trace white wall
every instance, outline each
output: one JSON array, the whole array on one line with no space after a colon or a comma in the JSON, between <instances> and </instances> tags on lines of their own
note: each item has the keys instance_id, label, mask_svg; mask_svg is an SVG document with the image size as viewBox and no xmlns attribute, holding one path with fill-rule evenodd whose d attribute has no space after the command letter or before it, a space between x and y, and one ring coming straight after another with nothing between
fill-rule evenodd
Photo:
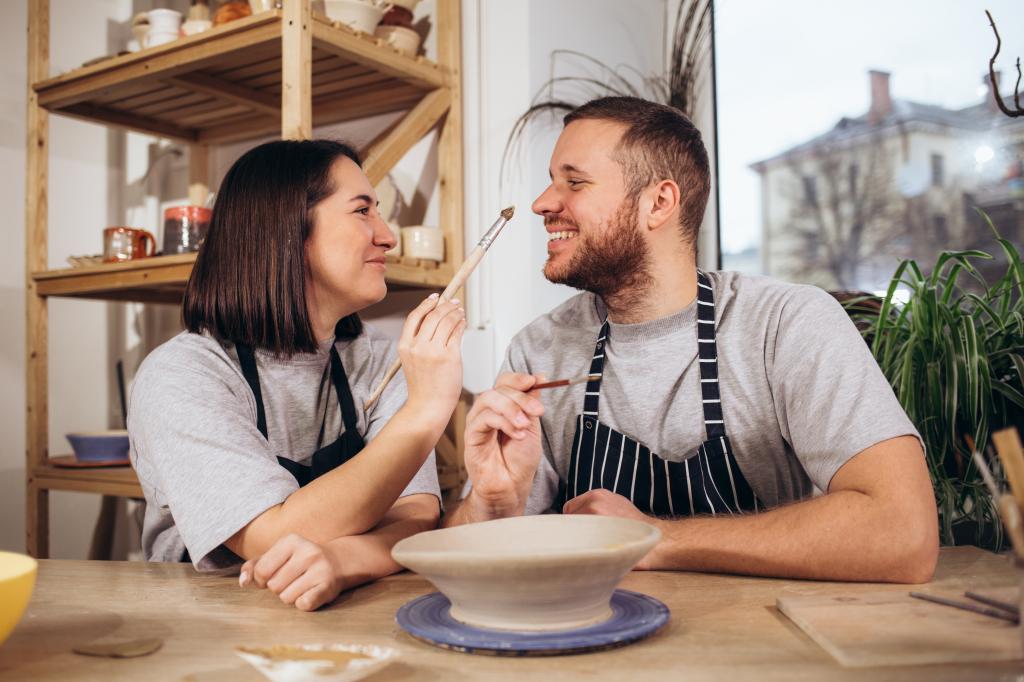
<instances>
[{"instance_id":1,"label":"white wall","mask_svg":"<svg viewBox=\"0 0 1024 682\"><path fill-rule=\"evenodd\" d=\"M623 2L616 0L532 0L528 2L503 2L499 0L464 0L464 84L466 108L467 209L466 240L470 246L506 205L516 205L516 217L492 248L470 288L472 332L466 336L466 387L475 392L490 386L511 337L526 324L574 294L574 290L547 282L540 273L546 257L547 238L540 219L530 211L530 205L548 184L548 162L562 123L552 120L549 126L534 125L528 130L518 164L513 165L499 190L500 161L505 142L516 118L528 108L535 94L551 75L551 52L557 49L576 50L615 67L628 66L644 74L660 74L663 70L666 0ZM594 72L578 60L559 61L558 75L590 75Z\"/></svg>"},{"instance_id":2,"label":"white wall","mask_svg":"<svg viewBox=\"0 0 1024 682\"><path fill-rule=\"evenodd\" d=\"M546 256L546 236L539 219L529 206L547 184L547 163L561 124L529 131L520 161L499 190L500 157L512 124L550 74L550 52L556 48L578 50L612 65L628 65L646 74L661 73L665 51L666 5L678 0L533 0L527 1L463 0L463 50L467 251L507 204L516 204L516 217L469 284L470 328L464 350L467 388L476 392L490 386L509 340L521 327L575 292L546 282L540 272ZM66 255L100 252L102 227L124 221L159 232L161 203L184 195L184 159L167 156L159 161L147 181L142 180L156 150L150 138L51 116L50 266L63 267ZM4 180L0 185L0 205L8 207L8 247L0 252L0 306L9 322L0 328L0 432L5 436L0 455L0 549L24 549L25 340L24 303L24 223L26 2L6 0L0 8L0 159ZM174 332L177 314L173 309L53 299L50 304L50 450L65 451L64 432L117 426L120 418L113 380L113 361L123 357L130 373L150 347ZM157 5L185 6L184 0L154 3L150 0L52 0L52 72L73 68L84 60L119 49L126 36L125 24L135 12ZM52 555L58 557L85 557L98 505L98 495L51 492ZM423 173L437 147L429 137L414 149L393 173L408 205L405 222L437 223L437 195L431 178ZM404 314L419 298L417 293L397 292L366 316L387 330L397 332ZM361 143L369 140L394 117L386 116L316 132ZM215 152L215 178L219 178L247 145L238 145ZM417 14L432 13L433 0L424 0ZM435 53L432 38L427 45L428 56Z\"/></svg>"},{"instance_id":3,"label":"white wall","mask_svg":"<svg viewBox=\"0 0 1024 682\"><path fill-rule=\"evenodd\" d=\"M24 551L25 363L24 214L27 3L10 1L3 4L0 25L0 110L4 119L0 135L0 166L4 175L0 188L0 204L7 208L5 249L0 250L0 302L6 320L0 331L0 432L4 437L0 456L0 548ZM101 229L117 220L118 188L111 181L110 149L117 146L120 133L111 133L102 127L52 116L50 122L49 267L63 267L67 255L98 253L102 245ZM52 454L71 452L63 434L76 430L93 430L116 426L118 408L111 404L112 368L108 361L108 311L115 307L101 302L50 301L49 440ZM118 20L124 17L129 5L123 0L53 0L51 55L51 74L56 74L118 47L120 40ZM54 558L85 557L99 500L94 494L51 493L51 548Z\"/></svg>"}]
</instances>

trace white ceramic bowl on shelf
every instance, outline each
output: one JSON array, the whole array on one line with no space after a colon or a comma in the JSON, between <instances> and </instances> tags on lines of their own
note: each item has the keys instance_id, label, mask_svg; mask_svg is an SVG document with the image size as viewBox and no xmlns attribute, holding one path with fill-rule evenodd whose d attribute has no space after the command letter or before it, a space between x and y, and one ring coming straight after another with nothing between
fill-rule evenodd
<instances>
[{"instance_id":1,"label":"white ceramic bowl on shelf","mask_svg":"<svg viewBox=\"0 0 1024 682\"><path fill-rule=\"evenodd\" d=\"M379 6L368 0L325 0L325 8L327 16L333 21L337 21L359 31L372 34L385 13L384 6Z\"/></svg>"},{"instance_id":2,"label":"white ceramic bowl on shelf","mask_svg":"<svg viewBox=\"0 0 1024 682\"><path fill-rule=\"evenodd\" d=\"M625 575L660 540L661 532L655 526L635 520L591 515L563 515L554 514L503 519L420 533L397 543L391 552L395 561L427 578L452 602L451 617L476 627L521 631L554 631L583 627L601 622L611 616L610 601L613 591Z\"/></svg>"},{"instance_id":3,"label":"white ceramic bowl on shelf","mask_svg":"<svg viewBox=\"0 0 1024 682\"><path fill-rule=\"evenodd\" d=\"M403 26L379 25L375 30L374 35L379 38L399 52L408 56L416 56L420 43L420 35L414 30Z\"/></svg>"}]
</instances>

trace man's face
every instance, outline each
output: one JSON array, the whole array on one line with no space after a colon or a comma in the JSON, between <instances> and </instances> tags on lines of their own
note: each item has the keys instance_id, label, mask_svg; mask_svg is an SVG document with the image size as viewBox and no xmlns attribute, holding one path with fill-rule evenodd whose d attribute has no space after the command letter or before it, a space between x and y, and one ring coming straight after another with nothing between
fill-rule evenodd
<instances>
[{"instance_id":1,"label":"man's face","mask_svg":"<svg viewBox=\"0 0 1024 682\"><path fill-rule=\"evenodd\" d=\"M571 123L563 130L553 152L550 167L551 184L533 203L532 210L543 217L548 237L548 258L543 273L548 280L603 295L612 294L646 277L648 251L639 229L636 197L626 197L626 184L622 168L613 156L625 128L622 124L597 120L579 120Z\"/></svg>"}]
</instances>

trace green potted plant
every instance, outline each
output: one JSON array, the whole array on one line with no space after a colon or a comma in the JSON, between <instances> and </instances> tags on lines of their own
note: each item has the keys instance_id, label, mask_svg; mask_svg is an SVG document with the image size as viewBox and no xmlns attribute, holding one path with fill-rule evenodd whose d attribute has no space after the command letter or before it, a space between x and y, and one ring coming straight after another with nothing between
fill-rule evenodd
<instances>
[{"instance_id":1,"label":"green potted plant","mask_svg":"<svg viewBox=\"0 0 1024 682\"><path fill-rule=\"evenodd\" d=\"M991 433L1007 426L1024 427L1024 265L1017 247L1000 236L987 216L982 214L1007 260L1006 272L997 281L989 283L974 264L994 257L980 250L943 252L927 275L914 260L903 260L894 273L885 297L878 306L864 305L865 297L845 302L848 310L861 329L879 365L923 439L938 506L941 542L946 545L969 542L999 550L1004 543L998 512L971 458L972 448L987 452ZM997 457L987 456L990 465L1005 482Z\"/></svg>"}]
</instances>

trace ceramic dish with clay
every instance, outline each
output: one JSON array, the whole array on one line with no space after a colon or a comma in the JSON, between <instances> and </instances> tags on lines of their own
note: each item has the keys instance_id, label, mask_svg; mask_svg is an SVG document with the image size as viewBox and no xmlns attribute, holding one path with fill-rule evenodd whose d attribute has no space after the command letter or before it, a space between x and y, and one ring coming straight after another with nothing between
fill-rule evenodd
<instances>
[{"instance_id":1,"label":"ceramic dish with clay","mask_svg":"<svg viewBox=\"0 0 1024 682\"><path fill-rule=\"evenodd\" d=\"M509 518L420 533L396 544L391 554L397 562L430 580L451 602L451 618L479 628L530 632L568 630L598 624L612 617L611 598L618 583L660 539L660 530L648 523L627 519L588 515L549 515Z\"/></svg>"},{"instance_id":2,"label":"ceramic dish with clay","mask_svg":"<svg viewBox=\"0 0 1024 682\"><path fill-rule=\"evenodd\" d=\"M390 664L399 655L396 649L371 645L353 645L333 644L329 645L301 645L297 646L277 645L266 647L236 647L236 653L272 682L296 682L306 680L316 680L320 682L353 682L368 676Z\"/></svg>"}]
</instances>

